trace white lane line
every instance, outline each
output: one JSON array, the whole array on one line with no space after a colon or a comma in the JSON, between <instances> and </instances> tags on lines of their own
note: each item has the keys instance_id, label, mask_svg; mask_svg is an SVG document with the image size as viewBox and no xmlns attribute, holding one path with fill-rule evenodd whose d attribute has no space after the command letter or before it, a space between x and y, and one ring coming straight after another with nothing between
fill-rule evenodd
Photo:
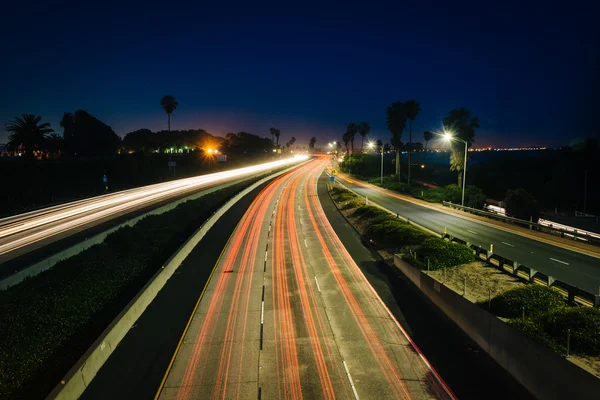
<instances>
[{"instance_id":1,"label":"white lane line","mask_svg":"<svg viewBox=\"0 0 600 400\"><path fill-rule=\"evenodd\" d=\"M307 242L305 238L304 240L304 243L306 248L308 248Z\"/></svg>"},{"instance_id":2,"label":"white lane line","mask_svg":"<svg viewBox=\"0 0 600 400\"><path fill-rule=\"evenodd\" d=\"M352 389L356 400L359 400L359 397L355 387L351 376L346 363L344 359L343 361L343 364L346 372L348 376Z\"/></svg>"},{"instance_id":3,"label":"white lane line","mask_svg":"<svg viewBox=\"0 0 600 400\"><path fill-rule=\"evenodd\" d=\"M319 284L316 276L314 276L315 281L319 292L321 292L320 286Z\"/></svg>"},{"instance_id":4,"label":"white lane line","mask_svg":"<svg viewBox=\"0 0 600 400\"><path fill-rule=\"evenodd\" d=\"M478 233L472 230L466 230L469 232L475 234L476 234Z\"/></svg>"},{"instance_id":5,"label":"white lane line","mask_svg":"<svg viewBox=\"0 0 600 400\"><path fill-rule=\"evenodd\" d=\"M501 242L501 243L511 247L515 247L515 246L509 243L505 242Z\"/></svg>"},{"instance_id":6,"label":"white lane line","mask_svg":"<svg viewBox=\"0 0 600 400\"><path fill-rule=\"evenodd\" d=\"M553 258L550 258L550 260L560 263L567 265L569 265L569 263L565 262L564 261Z\"/></svg>"},{"instance_id":7,"label":"white lane line","mask_svg":"<svg viewBox=\"0 0 600 400\"><path fill-rule=\"evenodd\" d=\"M266 250L265 252L265 263L267 260L267 256L268 252Z\"/></svg>"},{"instance_id":8,"label":"white lane line","mask_svg":"<svg viewBox=\"0 0 600 400\"><path fill-rule=\"evenodd\" d=\"M261 306L261 325L264 324L264 301L262 301Z\"/></svg>"}]
</instances>

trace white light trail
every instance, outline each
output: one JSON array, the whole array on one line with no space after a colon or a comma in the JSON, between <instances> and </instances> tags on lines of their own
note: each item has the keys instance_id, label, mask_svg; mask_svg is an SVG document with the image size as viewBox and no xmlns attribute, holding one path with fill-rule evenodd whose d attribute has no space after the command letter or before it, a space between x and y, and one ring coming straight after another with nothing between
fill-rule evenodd
<instances>
[{"instance_id":1,"label":"white light trail","mask_svg":"<svg viewBox=\"0 0 600 400\"><path fill-rule=\"evenodd\" d=\"M2 255L60 233L112 216L129 212L175 197L195 192L211 185L220 184L246 177L273 169L297 163L308 157L299 156L258 165L151 185L64 204L5 218L0 220L0 255Z\"/></svg>"}]
</instances>

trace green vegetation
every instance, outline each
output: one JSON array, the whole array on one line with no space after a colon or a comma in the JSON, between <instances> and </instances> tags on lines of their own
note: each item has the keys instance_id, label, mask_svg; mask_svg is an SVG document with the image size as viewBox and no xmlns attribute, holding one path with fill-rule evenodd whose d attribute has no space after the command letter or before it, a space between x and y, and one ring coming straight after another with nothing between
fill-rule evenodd
<instances>
[{"instance_id":1,"label":"green vegetation","mask_svg":"<svg viewBox=\"0 0 600 400\"><path fill-rule=\"evenodd\" d=\"M434 270L438 269L451 267L467 263L477 259L470 248L461 244L448 241L435 237L430 237L425 240L417 251L418 256L425 264L428 259L430 263L430 269Z\"/></svg>"},{"instance_id":2,"label":"green vegetation","mask_svg":"<svg viewBox=\"0 0 600 400\"><path fill-rule=\"evenodd\" d=\"M432 236L428 233L414 226L395 217L388 212L378 207L366 205L360 201L357 195L341 187L334 187L331 192L334 198L342 210L352 210L350 215L368 226L364 232L364 236L371 241L371 243L379 248L396 252L417 254L419 258L407 257L407 261L419 268L427 268L427 259L429 259L431 269L437 269L455 266L470 262L476 259L471 249L463 245L446 241Z\"/></svg>"},{"instance_id":3,"label":"green vegetation","mask_svg":"<svg viewBox=\"0 0 600 400\"><path fill-rule=\"evenodd\" d=\"M540 211L538 202L532 195L523 189L508 190L505 197L506 211L507 215L524 220L531 220L536 223L539 219Z\"/></svg>"},{"instance_id":4,"label":"green vegetation","mask_svg":"<svg viewBox=\"0 0 600 400\"><path fill-rule=\"evenodd\" d=\"M545 344L557 352L562 353L566 352L568 330L570 330L570 353L595 356L600 355L600 310L595 308L581 307L569 307L561 294L554 289L544 286L531 284L505 292L492 299L490 311L501 317L510 318L508 323L535 341ZM481 302L480 306L488 308L487 302Z\"/></svg>"},{"instance_id":5,"label":"green vegetation","mask_svg":"<svg viewBox=\"0 0 600 400\"><path fill-rule=\"evenodd\" d=\"M388 213L386 220L370 225L366 232L366 236L373 240L375 244L387 248L401 248L405 246L413 246L420 245L428 236L428 234L421 230L405 222L390 218Z\"/></svg>"},{"instance_id":6,"label":"green vegetation","mask_svg":"<svg viewBox=\"0 0 600 400\"><path fill-rule=\"evenodd\" d=\"M503 293L493 298L491 302L491 309L496 315L507 318L513 318L522 317L524 308L525 317L537 317L547 312L556 310L566 306L563 296L555 290L546 286L536 285L527 285L522 287L513 289Z\"/></svg>"},{"instance_id":7,"label":"green vegetation","mask_svg":"<svg viewBox=\"0 0 600 400\"><path fill-rule=\"evenodd\" d=\"M105 241L56 264L53 268L4 291L0 291L0 324L2 330L0 344L0 398L34 398L47 393L147 281L195 230L217 209L229 198L253 182L247 181L181 204L167 213L146 217L132 227L122 228L108 236Z\"/></svg>"}]
</instances>

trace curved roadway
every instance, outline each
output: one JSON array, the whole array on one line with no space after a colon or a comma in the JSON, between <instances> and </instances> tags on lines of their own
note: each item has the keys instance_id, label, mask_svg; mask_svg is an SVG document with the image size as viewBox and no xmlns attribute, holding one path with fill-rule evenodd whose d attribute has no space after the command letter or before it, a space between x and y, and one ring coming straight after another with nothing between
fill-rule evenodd
<instances>
[{"instance_id":1,"label":"curved roadway","mask_svg":"<svg viewBox=\"0 0 600 400\"><path fill-rule=\"evenodd\" d=\"M340 241L323 212L316 190L317 181L326 163L325 159L314 161L272 182L256 198L230 238L184 334L157 396L162 399L214 398L259 399L263 398L352 399L452 399L453 395L385 306Z\"/></svg>"},{"instance_id":2,"label":"curved roadway","mask_svg":"<svg viewBox=\"0 0 600 400\"><path fill-rule=\"evenodd\" d=\"M441 211L387 190L338 175L344 186L382 206L432 231L442 233L446 227L448 233L463 240L487 249L493 244L495 253L501 256L553 277L570 285L578 287L593 294L598 294L600 286L600 258L578 252L541 241L488 224Z\"/></svg>"}]
</instances>

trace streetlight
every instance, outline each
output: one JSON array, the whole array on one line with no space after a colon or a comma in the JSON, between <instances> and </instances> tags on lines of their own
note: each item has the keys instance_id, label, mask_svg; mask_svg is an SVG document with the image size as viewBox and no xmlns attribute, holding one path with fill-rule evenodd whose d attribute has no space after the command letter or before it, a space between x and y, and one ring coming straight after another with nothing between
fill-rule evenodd
<instances>
[{"instance_id":1,"label":"streetlight","mask_svg":"<svg viewBox=\"0 0 600 400\"><path fill-rule=\"evenodd\" d=\"M445 140L449 142L453 140L459 141L464 143L465 145L464 164L463 170L462 191L462 198L461 205L464 206L465 191L466 177L467 159L468 145L467 141L452 135L452 133L448 132L444 132L443 136Z\"/></svg>"},{"instance_id":2,"label":"streetlight","mask_svg":"<svg viewBox=\"0 0 600 400\"><path fill-rule=\"evenodd\" d=\"M381 171L380 184L383 188L383 144L381 147ZM377 143L370 141L372 142L368 142L368 148L374 149L376 144Z\"/></svg>"}]
</instances>

